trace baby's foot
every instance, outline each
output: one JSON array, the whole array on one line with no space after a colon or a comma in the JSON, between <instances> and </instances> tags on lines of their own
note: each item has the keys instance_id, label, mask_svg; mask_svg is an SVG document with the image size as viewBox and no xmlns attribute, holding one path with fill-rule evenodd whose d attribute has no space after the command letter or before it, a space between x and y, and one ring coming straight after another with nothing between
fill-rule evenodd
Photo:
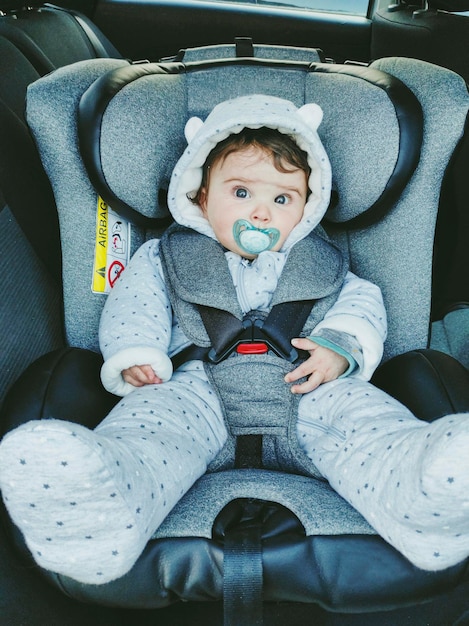
<instances>
[{"instance_id":1,"label":"baby's foot","mask_svg":"<svg viewBox=\"0 0 469 626\"><path fill-rule=\"evenodd\" d=\"M119 457L106 449L106 440L81 426L57 420L43 420L25 424L5 436L0 446L0 486L5 503L14 522L21 530L34 558L41 567L88 584L102 584L122 576L131 568L149 539L140 529L139 512L126 491L133 487L122 479Z\"/></svg>"},{"instance_id":2,"label":"baby's foot","mask_svg":"<svg viewBox=\"0 0 469 626\"><path fill-rule=\"evenodd\" d=\"M417 430L408 439L409 452L388 479L389 488L387 496L391 502L391 509L398 526L391 531L393 543L417 566L429 570L441 570L460 562L469 556L469 413L447 416ZM391 488L394 484L394 494Z\"/></svg>"}]
</instances>

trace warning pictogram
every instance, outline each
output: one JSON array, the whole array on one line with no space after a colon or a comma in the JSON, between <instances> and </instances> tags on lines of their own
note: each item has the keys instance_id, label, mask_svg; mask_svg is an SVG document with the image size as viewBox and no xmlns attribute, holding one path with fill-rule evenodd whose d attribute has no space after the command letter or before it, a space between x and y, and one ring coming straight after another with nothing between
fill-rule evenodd
<instances>
[{"instance_id":1,"label":"warning pictogram","mask_svg":"<svg viewBox=\"0 0 469 626\"><path fill-rule=\"evenodd\" d=\"M98 197L95 242L95 252L92 288L93 293L108 293L112 288L129 261L131 228L130 224L117 214L106 204L102 198Z\"/></svg>"}]
</instances>

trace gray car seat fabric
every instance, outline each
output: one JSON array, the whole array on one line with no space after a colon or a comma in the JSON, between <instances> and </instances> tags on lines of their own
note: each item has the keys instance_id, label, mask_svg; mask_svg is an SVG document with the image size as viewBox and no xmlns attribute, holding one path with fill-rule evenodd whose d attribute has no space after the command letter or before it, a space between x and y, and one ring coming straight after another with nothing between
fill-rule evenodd
<instances>
[{"instance_id":1,"label":"gray car seat fabric","mask_svg":"<svg viewBox=\"0 0 469 626\"><path fill-rule=\"evenodd\" d=\"M432 348L451 355L461 362L465 367L469 369L469 307L465 306L455 309L446 314L444 318L433 323L432 327L431 346Z\"/></svg>"},{"instance_id":2,"label":"gray car seat fabric","mask_svg":"<svg viewBox=\"0 0 469 626\"><path fill-rule=\"evenodd\" d=\"M51 92L43 93L44 100L35 106L30 102L28 106L30 116L34 107L38 131L36 138L42 158L52 182L58 208L63 258L63 284L67 342L71 345L97 350L97 324L104 300L104 294L98 296L91 291L96 247L108 238L107 219L101 215L101 207L97 194L88 179L78 151L76 120L76 111L82 92L104 73L118 67L128 66L127 61L103 59L94 61L85 61L70 67L61 68L40 83L36 83L29 88L35 92L38 85L54 83L61 86L51 98ZM135 227L132 232L131 240L127 242L132 254L144 240L144 233ZM57 108L51 118L49 107L53 106L54 98ZM129 181L133 180L130 172ZM44 132L49 136L44 138Z\"/></svg>"},{"instance_id":3,"label":"gray car seat fabric","mask_svg":"<svg viewBox=\"0 0 469 626\"><path fill-rule=\"evenodd\" d=\"M204 537L210 539L213 535L213 523L221 511L231 502L239 498L261 499L283 505L297 516L305 531L306 536L321 535L331 536L344 534L357 535L375 535L376 533L360 514L331 489L328 483L297 475L288 475L274 471L273 470L230 470L203 476L196 484L180 501L154 534L154 539L173 537ZM307 501L315 504L307 507Z\"/></svg>"},{"instance_id":4,"label":"gray car seat fabric","mask_svg":"<svg viewBox=\"0 0 469 626\"><path fill-rule=\"evenodd\" d=\"M407 232L406 258L402 256L402 262L409 266L413 267L415 263L413 251L414 244L425 246L426 258L421 266L415 265L415 298L424 298L426 303L431 303L432 259L433 248L430 244L434 241L439 203L439 196L449 159L458 141L465 133L460 131L466 120L466 111L464 103L467 99L467 88L462 78L448 70L422 62L417 63L407 59L382 59L373 65L404 79L420 99L426 112L427 148L423 156L422 162L409 188L409 193L413 191L414 186L428 194L424 210L416 212L417 207L411 205L411 196L403 199L403 205L408 207L407 213L402 215L401 225ZM428 327L431 331L427 341L432 348L440 350L456 358L465 366L469 368L469 317L467 305L451 312L442 320L431 323L429 311ZM440 137L448 133L454 142L453 148L444 145ZM432 218L423 223L430 214ZM435 155L434 161L429 155ZM428 163L429 169L423 169ZM458 128L455 134L455 124Z\"/></svg>"}]
</instances>

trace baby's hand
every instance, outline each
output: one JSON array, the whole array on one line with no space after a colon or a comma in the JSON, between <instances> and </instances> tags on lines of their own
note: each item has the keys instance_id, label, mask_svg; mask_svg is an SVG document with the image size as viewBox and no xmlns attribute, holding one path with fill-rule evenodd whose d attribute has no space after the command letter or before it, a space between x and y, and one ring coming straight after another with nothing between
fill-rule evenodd
<instances>
[{"instance_id":1,"label":"baby's hand","mask_svg":"<svg viewBox=\"0 0 469 626\"><path fill-rule=\"evenodd\" d=\"M300 384L294 385L291 388L292 393L304 394L313 390L323 383L332 381L336 379L347 370L349 365L346 358L330 349L319 345L307 338L297 338L292 340L292 345L298 349L307 351L311 354L309 358L295 369L286 375L284 380L288 383L293 382L303 377L308 377L307 381Z\"/></svg>"},{"instance_id":2,"label":"baby's hand","mask_svg":"<svg viewBox=\"0 0 469 626\"><path fill-rule=\"evenodd\" d=\"M122 371L122 376L126 382L136 387L141 387L150 384L159 384L163 382L155 373L153 369L150 365L140 365L138 366L133 366Z\"/></svg>"}]
</instances>

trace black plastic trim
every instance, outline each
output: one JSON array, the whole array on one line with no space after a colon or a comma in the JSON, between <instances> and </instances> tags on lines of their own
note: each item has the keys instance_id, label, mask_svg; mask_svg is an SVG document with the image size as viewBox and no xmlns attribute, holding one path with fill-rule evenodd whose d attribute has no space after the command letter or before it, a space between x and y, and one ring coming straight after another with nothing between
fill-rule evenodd
<instances>
[{"instance_id":1,"label":"black plastic trim","mask_svg":"<svg viewBox=\"0 0 469 626\"><path fill-rule=\"evenodd\" d=\"M450 12L454 12L469 11L469 0L429 0L428 3L430 8L438 9Z\"/></svg>"},{"instance_id":2,"label":"black plastic trim","mask_svg":"<svg viewBox=\"0 0 469 626\"><path fill-rule=\"evenodd\" d=\"M380 366L374 375L371 382L407 406L417 418L430 422L447 415L457 413L469 413L469 370L453 357L445 353L432 349L423 349L413 351L396 356Z\"/></svg>"}]
</instances>

